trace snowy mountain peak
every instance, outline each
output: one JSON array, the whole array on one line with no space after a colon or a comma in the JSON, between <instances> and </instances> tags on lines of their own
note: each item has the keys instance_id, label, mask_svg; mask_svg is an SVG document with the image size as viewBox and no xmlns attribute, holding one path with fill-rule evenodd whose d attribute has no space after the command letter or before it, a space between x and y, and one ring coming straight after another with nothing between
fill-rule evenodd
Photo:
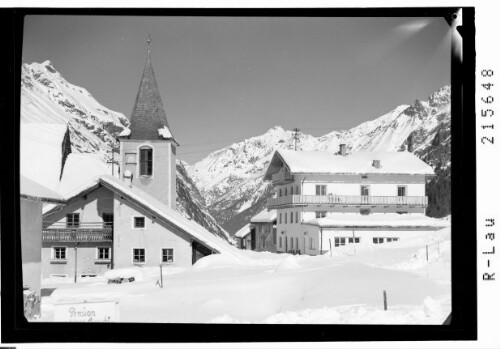
<instances>
[{"instance_id":1,"label":"snowy mountain peak","mask_svg":"<svg viewBox=\"0 0 500 349\"><path fill-rule=\"evenodd\" d=\"M451 101L451 88L448 84L431 95L428 100L430 105L436 107L436 106L449 104Z\"/></svg>"},{"instance_id":2,"label":"snowy mountain peak","mask_svg":"<svg viewBox=\"0 0 500 349\"><path fill-rule=\"evenodd\" d=\"M114 112L100 104L86 89L69 83L54 67L48 59L42 63L23 64L21 76L21 117L23 122L44 122L67 123L70 129L72 145L77 151L87 153L99 153L104 158L108 158L110 149L117 149L118 144L115 138L116 134L122 131L128 124L128 120L122 113Z\"/></svg>"}]
</instances>

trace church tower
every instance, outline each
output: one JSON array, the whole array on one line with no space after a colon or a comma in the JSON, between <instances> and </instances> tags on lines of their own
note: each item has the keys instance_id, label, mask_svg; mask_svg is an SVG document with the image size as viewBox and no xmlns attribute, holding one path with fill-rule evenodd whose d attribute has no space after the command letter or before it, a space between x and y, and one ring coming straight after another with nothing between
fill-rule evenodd
<instances>
[{"instance_id":1,"label":"church tower","mask_svg":"<svg viewBox=\"0 0 500 349\"><path fill-rule=\"evenodd\" d=\"M166 114L162 103L158 86L152 66L150 47L151 40L148 36L147 45L147 57L135 103L130 120L130 126L119 135L120 147L120 179L148 193L173 209L176 207L176 147L179 145L173 136L167 120Z\"/></svg>"}]
</instances>

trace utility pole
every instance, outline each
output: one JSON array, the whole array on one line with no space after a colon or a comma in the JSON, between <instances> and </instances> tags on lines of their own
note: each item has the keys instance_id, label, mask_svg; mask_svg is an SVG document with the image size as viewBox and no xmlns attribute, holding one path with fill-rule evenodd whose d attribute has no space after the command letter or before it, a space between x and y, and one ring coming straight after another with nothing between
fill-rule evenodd
<instances>
[{"instance_id":1,"label":"utility pole","mask_svg":"<svg viewBox=\"0 0 500 349\"><path fill-rule=\"evenodd\" d=\"M298 128L294 128L294 133L295 147L295 151L297 151L297 144L299 133L300 130Z\"/></svg>"}]
</instances>

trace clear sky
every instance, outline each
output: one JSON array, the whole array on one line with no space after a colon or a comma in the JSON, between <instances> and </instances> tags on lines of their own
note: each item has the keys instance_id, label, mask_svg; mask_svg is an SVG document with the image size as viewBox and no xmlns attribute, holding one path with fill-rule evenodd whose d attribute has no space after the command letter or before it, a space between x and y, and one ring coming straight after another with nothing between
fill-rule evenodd
<instances>
[{"instance_id":1,"label":"clear sky","mask_svg":"<svg viewBox=\"0 0 500 349\"><path fill-rule=\"evenodd\" d=\"M215 150L252 136L260 135L276 124L286 129L300 128L303 132L317 136L336 130L347 129L387 113L399 104L411 104L416 98L425 98L440 87L450 83L450 29L444 18L354 18L175 17L27 16L25 24L23 60L28 63L50 60L58 71L70 82L88 89L100 103L129 117L133 107L146 57L146 38L151 35L152 62L172 131L181 145L178 151L179 158L193 163Z\"/></svg>"}]
</instances>

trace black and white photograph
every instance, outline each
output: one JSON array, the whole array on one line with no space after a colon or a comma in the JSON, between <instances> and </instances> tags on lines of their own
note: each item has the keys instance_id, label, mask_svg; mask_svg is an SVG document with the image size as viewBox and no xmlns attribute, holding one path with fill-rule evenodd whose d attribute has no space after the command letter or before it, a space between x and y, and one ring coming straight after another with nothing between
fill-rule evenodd
<instances>
[{"instance_id":1,"label":"black and white photograph","mask_svg":"<svg viewBox=\"0 0 500 349\"><path fill-rule=\"evenodd\" d=\"M443 325L451 313L451 166L451 68L453 21L438 17L244 17L26 15L22 51L20 114L20 211L25 317L32 322L130 322L153 323L299 324L400 324Z\"/></svg>"}]
</instances>

